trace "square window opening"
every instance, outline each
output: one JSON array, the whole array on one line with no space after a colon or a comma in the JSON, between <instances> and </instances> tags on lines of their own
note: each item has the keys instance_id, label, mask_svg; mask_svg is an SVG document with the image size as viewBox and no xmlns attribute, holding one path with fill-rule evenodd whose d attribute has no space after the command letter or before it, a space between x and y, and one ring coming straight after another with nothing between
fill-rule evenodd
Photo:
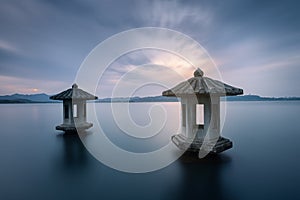
<instances>
[{"instance_id":1,"label":"square window opening","mask_svg":"<svg viewBox=\"0 0 300 200\"><path fill-rule=\"evenodd\" d=\"M196 125L204 125L204 104L196 104Z\"/></svg>"},{"instance_id":2,"label":"square window opening","mask_svg":"<svg viewBox=\"0 0 300 200\"><path fill-rule=\"evenodd\" d=\"M64 117L65 119L69 119L69 110L67 105L64 105Z\"/></svg>"},{"instance_id":3,"label":"square window opening","mask_svg":"<svg viewBox=\"0 0 300 200\"><path fill-rule=\"evenodd\" d=\"M73 107L73 117L76 118L78 117L77 108L77 104L74 104Z\"/></svg>"}]
</instances>

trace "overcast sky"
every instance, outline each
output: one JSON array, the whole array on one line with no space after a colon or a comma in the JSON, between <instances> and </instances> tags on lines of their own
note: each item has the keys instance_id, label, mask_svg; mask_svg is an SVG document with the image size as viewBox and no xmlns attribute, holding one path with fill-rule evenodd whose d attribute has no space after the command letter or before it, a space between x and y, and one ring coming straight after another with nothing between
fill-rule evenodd
<instances>
[{"instance_id":1,"label":"overcast sky","mask_svg":"<svg viewBox=\"0 0 300 200\"><path fill-rule=\"evenodd\" d=\"M299 82L300 66L300 22L299 1L271 1L211 0L203 1L199 0L191 1L122 1L102 0L98 1L86 0L78 1L42 0L6 0L0 0L0 94L25 93L44 93L53 94L70 87L83 60L96 45L109 37L122 31L134 28L151 26L169 28L188 35L197 41L205 48L217 65L224 82L243 88L245 93L258 94L264 96L300 96ZM110 96L109 90L113 87L114 81L103 81L104 91L99 90L98 97ZM107 72L105 80L113 80L116 76ZM155 89L147 88L149 95L156 95ZM111 68L117 71L116 66L123 67L119 64ZM131 56L131 60L140 56ZM131 65L139 61L132 61Z\"/></svg>"}]
</instances>

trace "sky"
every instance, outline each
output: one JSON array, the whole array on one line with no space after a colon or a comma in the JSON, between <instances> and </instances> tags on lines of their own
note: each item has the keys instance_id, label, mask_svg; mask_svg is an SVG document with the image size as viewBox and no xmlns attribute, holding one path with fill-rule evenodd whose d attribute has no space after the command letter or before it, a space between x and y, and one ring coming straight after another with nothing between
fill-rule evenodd
<instances>
[{"instance_id":1,"label":"sky","mask_svg":"<svg viewBox=\"0 0 300 200\"><path fill-rule=\"evenodd\" d=\"M202 45L216 64L224 82L244 89L244 94L257 94L263 96L300 96L299 82L300 66L300 1L294 1L228 0L160 1L126 0L122 1L104 0L97 1L87 0L72 0L68 1L50 0L0 0L0 95L19 93L31 94L36 93L54 94L68 88L72 85L81 64L92 49L100 43L113 35L130 29L144 27L159 27L166 28L181 32L191 37ZM146 60L151 64L163 64L171 68L177 65L181 66L181 72L192 77L192 72L183 61L167 53L159 51L144 50L124 56L114 62L100 82L96 95L100 97L109 97L118 78L137 63L141 64L140 59ZM147 86L142 93L136 93L143 96L152 95L159 95L160 86ZM147 73L150 78L152 73Z\"/></svg>"}]
</instances>

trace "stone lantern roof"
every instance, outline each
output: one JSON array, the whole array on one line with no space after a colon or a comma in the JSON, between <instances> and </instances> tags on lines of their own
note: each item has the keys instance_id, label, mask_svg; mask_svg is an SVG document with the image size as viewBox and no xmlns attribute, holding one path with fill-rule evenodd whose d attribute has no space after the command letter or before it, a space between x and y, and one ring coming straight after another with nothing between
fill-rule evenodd
<instances>
[{"instance_id":1,"label":"stone lantern roof","mask_svg":"<svg viewBox=\"0 0 300 200\"><path fill-rule=\"evenodd\" d=\"M77 84L73 84L72 87L72 88L66 90L58 94L51 96L50 99L57 100L93 100L98 99L98 97L91 94L87 92L82 90L83 89L79 89Z\"/></svg>"},{"instance_id":2,"label":"stone lantern roof","mask_svg":"<svg viewBox=\"0 0 300 200\"><path fill-rule=\"evenodd\" d=\"M237 88L224 83L220 81L216 80L206 77L203 76L204 74L202 70L198 68L194 73L194 77L180 83L171 89L164 91L163 91L162 95L165 96L181 96L198 94L199 95L203 95L216 94L222 96L230 96L239 95L243 94L243 89Z\"/></svg>"}]
</instances>

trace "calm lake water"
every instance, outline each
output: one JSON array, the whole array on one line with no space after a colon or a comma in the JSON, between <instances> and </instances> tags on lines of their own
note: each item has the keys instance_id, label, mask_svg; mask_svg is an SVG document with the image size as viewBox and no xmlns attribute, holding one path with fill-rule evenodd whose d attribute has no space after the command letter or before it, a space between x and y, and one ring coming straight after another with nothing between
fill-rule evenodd
<instances>
[{"instance_id":1,"label":"calm lake water","mask_svg":"<svg viewBox=\"0 0 300 200\"><path fill-rule=\"evenodd\" d=\"M0 105L0 199L99 199L187 199L191 197L199 199L295 199L300 198L300 102L286 102L227 102L227 115L222 134L233 141L235 147L218 156L199 161L185 156L163 169L153 172L141 174L130 174L114 170L100 163L85 148L78 137L71 136L62 136L54 127L62 122L62 104L26 104ZM162 131L164 136L154 136L149 143L136 140L129 141L113 122L109 108L110 104L96 104L97 114L107 132L112 133L107 135L111 140L119 146L130 151L145 152L164 146L178 126L179 120L179 108L178 103L164 103L169 117L173 115L172 120ZM132 117L138 124L143 125L149 123L149 116L144 109L150 106L146 103L131 104Z\"/></svg>"}]
</instances>

